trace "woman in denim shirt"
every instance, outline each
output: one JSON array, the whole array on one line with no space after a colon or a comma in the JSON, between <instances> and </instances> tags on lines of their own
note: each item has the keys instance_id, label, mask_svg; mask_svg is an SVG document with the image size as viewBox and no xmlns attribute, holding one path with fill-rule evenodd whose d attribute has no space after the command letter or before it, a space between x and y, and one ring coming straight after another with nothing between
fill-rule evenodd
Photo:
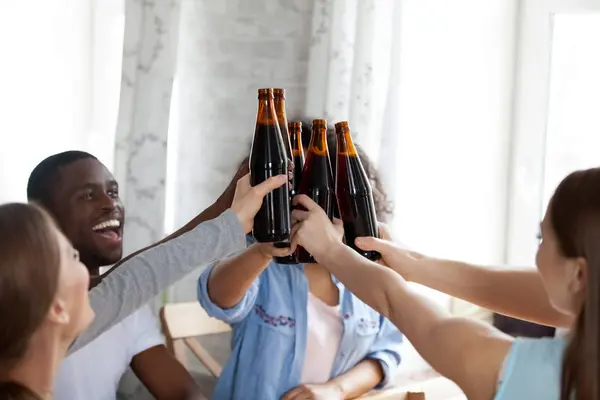
<instances>
[{"instance_id":1,"label":"woman in denim shirt","mask_svg":"<svg viewBox=\"0 0 600 400\"><path fill-rule=\"evenodd\" d=\"M230 324L233 330L232 353L217 383L213 399L333 399L354 398L376 387L385 385L394 375L400 363L400 346L403 336L390 322L357 298L319 264L282 265L273 261L273 256L285 256L289 249L277 249L269 244L254 243L249 237L247 249L233 258L218 263L205 270L199 278L198 299L208 314ZM384 219L391 211L378 177L364 153L358 151L373 184L378 218ZM329 147L335 150L335 136L328 135Z\"/></svg>"}]
</instances>

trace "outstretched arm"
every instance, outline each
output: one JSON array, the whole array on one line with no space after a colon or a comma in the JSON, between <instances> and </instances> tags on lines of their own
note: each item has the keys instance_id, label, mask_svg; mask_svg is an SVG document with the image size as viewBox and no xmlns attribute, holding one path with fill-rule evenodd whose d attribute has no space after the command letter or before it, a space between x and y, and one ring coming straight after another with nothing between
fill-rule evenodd
<instances>
[{"instance_id":1,"label":"outstretched arm","mask_svg":"<svg viewBox=\"0 0 600 400\"><path fill-rule=\"evenodd\" d=\"M546 293L539 273L535 268L491 267L481 266L455 261L433 258L395 246L394 252L388 254L388 265L407 280L420 284L507 316L555 327L569 327L573 321L572 317L561 313L552 306ZM381 244L374 238L360 238L355 242L361 249L378 251Z\"/></svg>"},{"instance_id":2,"label":"outstretched arm","mask_svg":"<svg viewBox=\"0 0 600 400\"><path fill-rule=\"evenodd\" d=\"M156 296L164 289L184 277L198 267L227 256L246 247L245 234L252 229L253 220L261 205L263 197L268 193L287 182L287 176L283 175L273 177L255 187L250 187L249 174L239 180L231 208L215 219L202 223L192 230L173 239L149 249L131 258L98 285L90 291L90 304L97 315L90 327L75 341L69 351L72 352L93 340L105 331Z\"/></svg>"},{"instance_id":3,"label":"outstretched arm","mask_svg":"<svg viewBox=\"0 0 600 400\"><path fill-rule=\"evenodd\" d=\"M293 218L296 222L292 246L302 245L323 265L327 268L363 301L390 319L407 337L417 350L432 367L458 384L470 399L492 400L495 394L498 375L502 364L512 345L512 339L490 326L467 319L452 317L443 309L414 292L400 275L388 268L367 260L341 242L342 226L334 227L320 207L306 196L300 195L294 200L300 203L309 211L294 210ZM386 261L388 251L394 251L392 247L381 252Z\"/></svg>"},{"instance_id":4,"label":"outstretched arm","mask_svg":"<svg viewBox=\"0 0 600 400\"><path fill-rule=\"evenodd\" d=\"M231 206L235 192L237 181L249 172L248 163L244 161L225 190L214 203L204 210L185 225L176 231L159 241L135 252L123 258L117 263L107 272L100 276L93 277L90 282L90 288L97 286L100 282L113 272L121 265L129 260L133 257L151 248L180 236L185 233L189 232L203 222L216 218Z\"/></svg>"}]
</instances>

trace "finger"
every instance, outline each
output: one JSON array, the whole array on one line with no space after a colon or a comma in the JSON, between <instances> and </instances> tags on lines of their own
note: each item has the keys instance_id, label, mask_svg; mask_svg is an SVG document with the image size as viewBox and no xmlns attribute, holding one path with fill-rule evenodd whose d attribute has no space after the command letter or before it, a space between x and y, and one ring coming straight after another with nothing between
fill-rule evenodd
<instances>
[{"instance_id":1,"label":"finger","mask_svg":"<svg viewBox=\"0 0 600 400\"><path fill-rule=\"evenodd\" d=\"M252 188L258 196L263 197L275 189L280 187L287 182L287 176L282 174L282 175L273 176L261 183L257 185Z\"/></svg>"},{"instance_id":2,"label":"finger","mask_svg":"<svg viewBox=\"0 0 600 400\"><path fill-rule=\"evenodd\" d=\"M306 220L309 216L311 214L307 211L297 209L292 211L291 216L292 222L293 224L299 222Z\"/></svg>"},{"instance_id":3,"label":"finger","mask_svg":"<svg viewBox=\"0 0 600 400\"><path fill-rule=\"evenodd\" d=\"M291 242L291 248L296 249L299 245L299 239L298 232L301 228L302 226L302 222L300 222L292 226L291 235L291 239L290 244Z\"/></svg>"},{"instance_id":4,"label":"finger","mask_svg":"<svg viewBox=\"0 0 600 400\"><path fill-rule=\"evenodd\" d=\"M360 249L368 251L375 251L383 253L389 250L393 245L388 241L372 237L359 237L355 239L355 245L359 247Z\"/></svg>"},{"instance_id":5,"label":"finger","mask_svg":"<svg viewBox=\"0 0 600 400\"><path fill-rule=\"evenodd\" d=\"M311 211L318 208L319 209L321 208L318 204L313 201L310 197L304 194L301 194L294 197L293 202L294 205L299 205L303 206L309 211Z\"/></svg>"},{"instance_id":6,"label":"finger","mask_svg":"<svg viewBox=\"0 0 600 400\"><path fill-rule=\"evenodd\" d=\"M281 248L277 248L273 247L272 251L271 249L271 254L275 257L284 257L289 255L294 251L290 248L292 247Z\"/></svg>"}]
</instances>

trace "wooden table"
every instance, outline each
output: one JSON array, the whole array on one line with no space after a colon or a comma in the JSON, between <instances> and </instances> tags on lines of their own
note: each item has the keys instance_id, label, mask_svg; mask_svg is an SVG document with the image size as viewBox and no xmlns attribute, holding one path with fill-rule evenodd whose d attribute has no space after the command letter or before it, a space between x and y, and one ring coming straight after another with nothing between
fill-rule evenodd
<instances>
[{"instance_id":1,"label":"wooden table","mask_svg":"<svg viewBox=\"0 0 600 400\"><path fill-rule=\"evenodd\" d=\"M459 387L447 378L441 377L437 377L418 382L408 384L384 389L372 392L360 398L364 400L466 400L466 397Z\"/></svg>"}]
</instances>

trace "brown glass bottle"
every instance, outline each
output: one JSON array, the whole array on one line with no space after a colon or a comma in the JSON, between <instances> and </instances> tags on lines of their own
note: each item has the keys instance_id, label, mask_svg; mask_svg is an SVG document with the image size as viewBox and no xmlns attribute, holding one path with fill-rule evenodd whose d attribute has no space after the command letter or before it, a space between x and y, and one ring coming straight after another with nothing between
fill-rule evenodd
<instances>
[{"instance_id":1,"label":"brown glass bottle","mask_svg":"<svg viewBox=\"0 0 600 400\"><path fill-rule=\"evenodd\" d=\"M256 125L249 162L251 186L254 186L273 176L288 173L288 158L277 120L274 105L272 89L258 89L258 108ZM265 197L259 210L254 219L253 236L259 242L272 242L278 247L284 247L289 239L291 230L290 215L290 200L288 187L285 185L274 190Z\"/></svg>"},{"instance_id":2,"label":"brown glass bottle","mask_svg":"<svg viewBox=\"0 0 600 400\"><path fill-rule=\"evenodd\" d=\"M307 153L301 180L299 193L308 195L314 201L324 210L331 220L333 216L335 200L334 183L329 160L329 154L326 137L327 126L324 119L313 120L311 141ZM302 263L315 263L314 258L304 248L298 247L298 260Z\"/></svg>"},{"instance_id":3,"label":"brown glass bottle","mask_svg":"<svg viewBox=\"0 0 600 400\"><path fill-rule=\"evenodd\" d=\"M336 192L341 217L343 224L346 244L363 256L371 260L376 261L382 257L378 252L361 250L354 244L356 237L367 236L378 237L378 228L371 186L353 143L347 121L335 123L337 142Z\"/></svg>"},{"instance_id":4,"label":"brown glass bottle","mask_svg":"<svg viewBox=\"0 0 600 400\"><path fill-rule=\"evenodd\" d=\"M293 161L294 165L293 170L293 194L298 193L303 169L305 163L304 152L301 139L302 123L300 122L288 122L288 128L292 149ZM281 264L299 264L298 255L298 249L292 254L285 257L275 257L275 261Z\"/></svg>"},{"instance_id":5,"label":"brown glass bottle","mask_svg":"<svg viewBox=\"0 0 600 400\"><path fill-rule=\"evenodd\" d=\"M290 143L285 105L285 90L281 88L273 88L274 106L278 125L280 130L286 153L289 162L292 162L292 153ZM290 259L289 257L275 257L275 261L279 263L286 264L293 263L294 260ZM289 241L277 243L277 247L289 247L290 245ZM290 203L295 194L293 187L293 181L290 190ZM291 202L290 204L290 210L291 208Z\"/></svg>"}]
</instances>

